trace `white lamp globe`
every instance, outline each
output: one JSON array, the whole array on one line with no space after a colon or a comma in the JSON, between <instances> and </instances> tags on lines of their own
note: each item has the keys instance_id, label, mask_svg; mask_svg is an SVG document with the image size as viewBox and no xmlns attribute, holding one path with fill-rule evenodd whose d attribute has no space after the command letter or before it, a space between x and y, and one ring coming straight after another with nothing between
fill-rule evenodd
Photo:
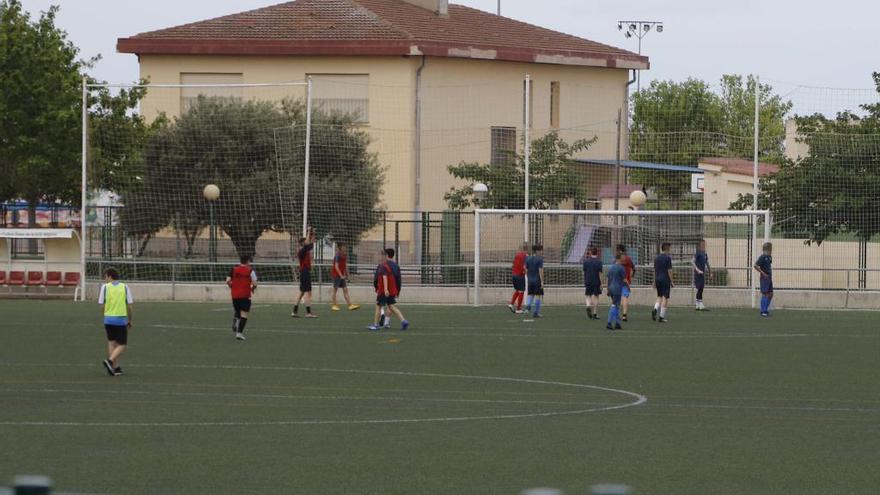
<instances>
[{"instance_id":1,"label":"white lamp globe","mask_svg":"<svg viewBox=\"0 0 880 495\"><path fill-rule=\"evenodd\" d=\"M203 195L205 199L209 201L213 201L217 200L220 196L220 190L218 186L214 184L209 184L204 187L203 191Z\"/></svg>"},{"instance_id":2,"label":"white lamp globe","mask_svg":"<svg viewBox=\"0 0 880 495\"><path fill-rule=\"evenodd\" d=\"M487 198L489 190L488 191L488 186L482 183L477 183L472 186L472 189L474 196L477 200L483 200Z\"/></svg>"}]
</instances>

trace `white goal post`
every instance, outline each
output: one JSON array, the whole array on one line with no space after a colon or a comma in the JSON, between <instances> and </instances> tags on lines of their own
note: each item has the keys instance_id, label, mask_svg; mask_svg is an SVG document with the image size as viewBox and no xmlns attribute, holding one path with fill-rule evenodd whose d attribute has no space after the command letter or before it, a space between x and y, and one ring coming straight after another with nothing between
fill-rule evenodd
<instances>
[{"instance_id":1,"label":"white goal post","mask_svg":"<svg viewBox=\"0 0 880 495\"><path fill-rule=\"evenodd\" d=\"M673 256L681 270L687 270L696 242L705 239L713 269L723 280L725 286L751 290L751 305L755 306L758 281L751 268L763 245L771 239L772 218L769 210L728 211L688 210L575 210L475 209L474 214L474 267L473 304L478 307L481 303L481 288L507 286L513 257L525 237L532 244L542 244L551 286L566 287L581 286L578 276L581 259L588 248L597 247L606 263L613 259L614 245L625 244L637 265L648 266L663 242L672 243ZM639 270L643 275L650 276L653 270ZM633 285L641 285L637 279Z\"/></svg>"}]
</instances>

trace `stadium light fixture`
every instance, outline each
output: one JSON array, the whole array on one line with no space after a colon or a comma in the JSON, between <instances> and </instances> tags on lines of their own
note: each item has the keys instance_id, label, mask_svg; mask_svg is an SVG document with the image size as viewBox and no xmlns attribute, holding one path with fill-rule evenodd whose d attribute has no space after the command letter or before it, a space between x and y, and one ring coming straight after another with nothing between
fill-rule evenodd
<instances>
[{"instance_id":1,"label":"stadium light fixture","mask_svg":"<svg viewBox=\"0 0 880 495\"><path fill-rule=\"evenodd\" d=\"M641 55L642 38L646 36L652 29L659 33L663 33L664 29L661 21L637 20L618 20L618 29L624 32L625 38L630 39L634 37L638 38L638 54ZM640 90L640 70L637 75L637 90ZM628 26L626 30L622 29L624 25Z\"/></svg>"}]
</instances>

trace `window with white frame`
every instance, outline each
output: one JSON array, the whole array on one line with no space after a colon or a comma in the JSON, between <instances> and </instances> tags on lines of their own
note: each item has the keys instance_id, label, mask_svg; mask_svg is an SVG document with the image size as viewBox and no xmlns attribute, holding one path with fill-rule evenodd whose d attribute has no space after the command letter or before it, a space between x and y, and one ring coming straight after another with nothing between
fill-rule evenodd
<instances>
[{"instance_id":1,"label":"window with white frame","mask_svg":"<svg viewBox=\"0 0 880 495\"><path fill-rule=\"evenodd\" d=\"M182 112L188 111L200 96L210 98L227 99L233 101L242 101L244 87L231 85L243 85L243 73L180 73L180 81L185 87L181 88L181 108Z\"/></svg>"},{"instance_id":2,"label":"window with white frame","mask_svg":"<svg viewBox=\"0 0 880 495\"><path fill-rule=\"evenodd\" d=\"M369 74L308 74L312 79L312 101L313 109L329 113L340 113L348 115L358 124L369 124Z\"/></svg>"}]
</instances>

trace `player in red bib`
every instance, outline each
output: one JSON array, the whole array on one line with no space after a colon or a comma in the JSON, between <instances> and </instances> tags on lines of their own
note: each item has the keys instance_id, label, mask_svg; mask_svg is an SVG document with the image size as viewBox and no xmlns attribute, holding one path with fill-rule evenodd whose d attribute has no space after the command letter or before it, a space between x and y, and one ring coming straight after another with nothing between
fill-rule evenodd
<instances>
[{"instance_id":1,"label":"player in red bib","mask_svg":"<svg viewBox=\"0 0 880 495\"><path fill-rule=\"evenodd\" d=\"M514 290L512 298L508 307L510 311L518 314L522 313L522 305L526 287L526 271L525 262L528 256L529 244L524 242L514 258L512 269L512 274L511 278Z\"/></svg>"},{"instance_id":2,"label":"player in red bib","mask_svg":"<svg viewBox=\"0 0 880 495\"><path fill-rule=\"evenodd\" d=\"M621 321L628 321L628 311L629 301L631 294L631 289L632 281L635 270L635 266L632 259L627 253L626 245L620 244L617 247L617 254L621 255L620 263L624 267L625 273L625 283L622 289L621 306L622 310Z\"/></svg>"},{"instance_id":3,"label":"player in red bib","mask_svg":"<svg viewBox=\"0 0 880 495\"><path fill-rule=\"evenodd\" d=\"M245 341L244 332L251 306L251 298L257 286L257 277L256 273L250 265L251 260L249 256L242 256L240 259L240 264L232 268L226 279L226 283L230 288L234 314L232 329L237 340Z\"/></svg>"},{"instance_id":4,"label":"player in red bib","mask_svg":"<svg viewBox=\"0 0 880 495\"><path fill-rule=\"evenodd\" d=\"M317 318L317 315L313 313L311 308L312 298L312 280L311 275L312 261L312 257L316 236L314 229L310 226L307 231L307 237L300 238L299 243L299 249L297 253L299 277L299 294L292 311L291 316L295 318L299 316L298 309L301 302L305 299L306 309L306 318Z\"/></svg>"},{"instance_id":5,"label":"player in red bib","mask_svg":"<svg viewBox=\"0 0 880 495\"><path fill-rule=\"evenodd\" d=\"M373 324L367 327L370 331L378 331L380 328L380 320L381 310L383 306L387 309L387 314L394 313L401 321L401 329L405 331L409 328L409 323L396 305L402 282L402 278L400 268L394 260L395 250L390 248L383 251L384 258L377 268L374 277L374 285L377 295L377 302L375 311Z\"/></svg>"},{"instance_id":6,"label":"player in red bib","mask_svg":"<svg viewBox=\"0 0 880 495\"><path fill-rule=\"evenodd\" d=\"M339 242L337 248L330 274L332 280L333 288L331 295L331 311L340 311L340 307L337 303L337 292L341 288L349 311L360 309L360 305L352 304L347 284L349 274L347 264L347 259L346 244Z\"/></svg>"}]
</instances>

